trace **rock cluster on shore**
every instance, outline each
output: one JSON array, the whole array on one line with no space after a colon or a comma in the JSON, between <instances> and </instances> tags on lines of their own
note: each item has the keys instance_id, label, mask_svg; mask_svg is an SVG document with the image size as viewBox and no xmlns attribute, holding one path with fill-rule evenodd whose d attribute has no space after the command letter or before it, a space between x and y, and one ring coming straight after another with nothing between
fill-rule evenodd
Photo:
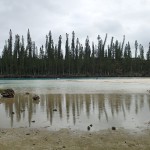
<instances>
[{"instance_id":1,"label":"rock cluster on shore","mask_svg":"<svg viewBox=\"0 0 150 150\"><path fill-rule=\"evenodd\" d=\"M14 90L12 89L4 89L2 93L1 92L2 97L9 98L13 98L15 94Z\"/></svg>"}]
</instances>

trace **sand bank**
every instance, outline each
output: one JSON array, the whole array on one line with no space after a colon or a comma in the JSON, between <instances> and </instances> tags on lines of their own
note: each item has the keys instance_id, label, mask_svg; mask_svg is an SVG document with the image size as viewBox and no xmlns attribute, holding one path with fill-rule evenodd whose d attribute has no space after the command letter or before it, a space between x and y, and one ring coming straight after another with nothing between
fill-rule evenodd
<instances>
[{"instance_id":1,"label":"sand bank","mask_svg":"<svg viewBox=\"0 0 150 150\"><path fill-rule=\"evenodd\" d=\"M119 149L117 150L124 149L133 149L131 150L137 149L141 150L146 149L150 149L150 130L148 129L144 130L140 133L136 132L129 132L128 130L120 129L113 131L111 129L107 130L104 130L96 132L87 131L87 132L76 131L72 131L67 129L62 129L58 131L49 131L45 128L30 129L28 128L17 128L15 129L0 129L0 150L32 150L30 149L37 150L85 150L114 149Z\"/></svg>"}]
</instances>

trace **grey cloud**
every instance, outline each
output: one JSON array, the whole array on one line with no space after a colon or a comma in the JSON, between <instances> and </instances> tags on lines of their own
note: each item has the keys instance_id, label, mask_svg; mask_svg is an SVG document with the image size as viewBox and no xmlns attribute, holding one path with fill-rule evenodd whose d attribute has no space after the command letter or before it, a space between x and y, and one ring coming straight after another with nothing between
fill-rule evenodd
<instances>
[{"instance_id":1,"label":"grey cloud","mask_svg":"<svg viewBox=\"0 0 150 150\"><path fill-rule=\"evenodd\" d=\"M130 39L132 39L137 40L139 44L141 44L146 48L144 49L148 49L149 44L150 40L150 28L147 24L147 26L140 26L135 32L131 34Z\"/></svg>"},{"instance_id":2,"label":"grey cloud","mask_svg":"<svg viewBox=\"0 0 150 150\"><path fill-rule=\"evenodd\" d=\"M98 22L94 23L94 25L92 26L94 26L98 29L103 33L103 32L106 33L115 34L119 34L117 33L122 34L123 32L123 28L121 24L121 23L116 20L109 19L111 20L102 20Z\"/></svg>"},{"instance_id":3,"label":"grey cloud","mask_svg":"<svg viewBox=\"0 0 150 150\"><path fill-rule=\"evenodd\" d=\"M105 35L105 33L108 33L109 37L113 36L117 39L122 41L122 37L125 33L127 39L134 42L135 38L145 45L149 39L149 29L148 25L150 22L149 16L150 10L150 1L146 0L140 0L138 1L134 0L130 1L116 0L107 0L103 1L95 0L57 0L9 0L0 0L0 22L1 26L0 31L0 49L2 49L5 41L8 37L9 29L12 29L13 35L17 34L26 36L28 27L30 29L31 35L33 40L35 40L37 45L40 46L45 43L45 36L51 29L55 43L57 43L60 33L63 37L63 42L65 42L65 33L69 33L71 39L71 34L74 29L77 37L84 43L85 39L87 35L90 37L90 41L96 40L97 35L100 34L103 38ZM140 30L143 32L138 32Z\"/></svg>"}]
</instances>

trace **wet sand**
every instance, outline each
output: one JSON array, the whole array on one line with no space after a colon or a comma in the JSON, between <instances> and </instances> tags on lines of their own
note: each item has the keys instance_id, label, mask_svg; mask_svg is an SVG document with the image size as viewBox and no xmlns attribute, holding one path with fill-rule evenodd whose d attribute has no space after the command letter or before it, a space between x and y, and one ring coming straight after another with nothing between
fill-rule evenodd
<instances>
[{"instance_id":1,"label":"wet sand","mask_svg":"<svg viewBox=\"0 0 150 150\"><path fill-rule=\"evenodd\" d=\"M36 129L22 128L17 128L15 129L0 129L0 150L27 150L31 149L40 150L73 150L96 150L103 149L101 150L112 149L118 150L122 149L143 150L150 149L150 130L148 129L144 130L140 133L136 132L131 132L127 130L122 129L118 129L114 131L110 129L108 130L104 130L96 132L86 131L88 132L73 131L66 129L62 129L58 131L49 131L45 128Z\"/></svg>"}]
</instances>

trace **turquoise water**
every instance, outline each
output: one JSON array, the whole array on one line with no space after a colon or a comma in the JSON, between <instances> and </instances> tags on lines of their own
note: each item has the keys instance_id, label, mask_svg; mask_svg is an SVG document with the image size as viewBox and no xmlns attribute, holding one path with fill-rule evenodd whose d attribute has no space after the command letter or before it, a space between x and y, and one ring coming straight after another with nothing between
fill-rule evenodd
<instances>
[{"instance_id":1,"label":"turquoise water","mask_svg":"<svg viewBox=\"0 0 150 150\"><path fill-rule=\"evenodd\" d=\"M146 93L146 91L150 89L150 78L103 78L95 79L97 78L93 79L48 79L20 80L0 80L0 88L13 88L15 91L20 92L30 91L35 93L36 92L43 94L41 93L63 93L61 94L68 93L77 93L75 94L82 93L110 93L114 92L119 93L117 92L130 93Z\"/></svg>"},{"instance_id":2,"label":"turquoise water","mask_svg":"<svg viewBox=\"0 0 150 150\"><path fill-rule=\"evenodd\" d=\"M97 131L110 128L115 125L118 128L122 128L139 130L144 129L149 127L148 123L150 120L150 95L148 91L146 91L150 89L150 78L112 78L110 79L106 78L101 79L56 79L51 80L46 79L28 80L0 80L0 88L13 88L15 91L15 97L11 99L0 98L0 128L13 128L24 127L31 128L37 127L46 128L50 130L58 130L62 128L67 128L73 130L79 130L86 131L88 125L92 124L91 131ZM38 94L41 100L37 101L32 100L33 94ZM31 93L28 95L24 94L27 92ZM13 111L16 114L12 114ZM53 111L55 109L58 111Z\"/></svg>"}]
</instances>

